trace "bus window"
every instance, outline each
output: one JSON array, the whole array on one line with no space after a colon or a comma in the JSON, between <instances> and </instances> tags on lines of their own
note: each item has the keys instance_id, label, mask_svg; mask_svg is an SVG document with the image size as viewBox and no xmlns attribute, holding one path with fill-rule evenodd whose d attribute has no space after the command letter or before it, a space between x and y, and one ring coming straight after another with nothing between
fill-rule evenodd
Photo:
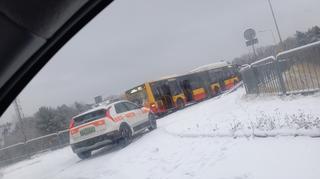
<instances>
[{"instance_id":1,"label":"bus window","mask_svg":"<svg viewBox=\"0 0 320 179\"><path fill-rule=\"evenodd\" d=\"M172 81L169 81L169 86L171 93L172 96L175 96L180 94L181 92L181 90L179 86L178 85L176 80Z\"/></svg>"},{"instance_id":2,"label":"bus window","mask_svg":"<svg viewBox=\"0 0 320 179\"><path fill-rule=\"evenodd\" d=\"M233 77L236 77L237 76L237 72L236 68L233 67L232 69L232 73Z\"/></svg>"},{"instance_id":3,"label":"bus window","mask_svg":"<svg viewBox=\"0 0 320 179\"><path fill-rule=\"evenodd\" d=\"M227 69L225 69L224 74L224 79L227 80L229 76L229 70Z\"/></svg>"},{"instance_id":4,"label":"bus window","mask_svg":"<svg viewBox=\"0 0 320 179\"><path fill-rule=\"evenodd\" d=\"M223 79L226 80L229 78L229 70L227 69L225 69L223 73Z\"/></svg>"},{"instance_id":5,"label":"bus window","mask_svg":"<svg viewBox=\"0 0 320 179\"><path fill-rule=\"evenodd\" d=\"M218 81L217 78L218 80L217 75L218 74L214 71L209 71L209 76L212 84L213 83L214 83Z\"/></svg>"},{"instance_id":6,"label":"bus window","mask_svg":"<svg viewBox=\"0 0 320 179\"><path fill-rule=\"evenodd\" d=\"M192 89L190 81L191 80L185 79L184 80L180 82L180 85L184 94L186 97L186 99L188 102L193 100L192 93Z\"/></svg>"},{"instance_id":7,"label":"bus window","mask_svg":"<svg viewBox=\"0 0 320 179\"><path fill-rule=\"evenodd\" d=\"M191 79L190 82L192 89L197 89L202 87L201 84L201 79L197 76L193 76L189 79Z\"/></svg>"},{"instance_id":8,"label":"bus window","mask_svg":"<svg viewBox=\"0 0 320 179\"><path fill-rule=\"evenodd\" d=\"M221 71L217 71L219 72L216 72L218 80L218 81L222 79L223 79L223 72Z\"/></svg>"},{"instance_id":9,"label":"bus window","mask_svg":"<svg viewBox=\"0 0 320 179\"><path fill-rule=\"evenodd\" d=\"M152 92L155 99L155 100L159 100L160 98L160 89L159 91L158 87L154 86L150 87L152 88Z\"/></svg>"},{"instance_id":10,"label":"bus window","mask_svg":"<svg viewBox=\"0 0 320 179\"><path fill-rule=\"evenodd\" d=\"M162 84L159 83L159 82L155 82L150 84L153 96L154 96L155 100L161 100L161 96L165 95L164 94L164 92L162 88Z\"/></svg>"}]
</instances>

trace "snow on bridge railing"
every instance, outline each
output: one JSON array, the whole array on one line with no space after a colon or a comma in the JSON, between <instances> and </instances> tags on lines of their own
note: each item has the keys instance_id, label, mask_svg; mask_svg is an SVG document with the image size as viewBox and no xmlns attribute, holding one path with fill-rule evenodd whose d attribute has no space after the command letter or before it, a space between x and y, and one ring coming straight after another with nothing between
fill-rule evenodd
<instances>
[{"instance_id":1,"label":"snow on bridge railing","mask_svg":"<svg viewBox=\"0 0 320 179\"><path fill-rule=\"evenodd\" d=\"M299 55L299 53L304 53L302 52L307 51L314 48L319 48L320 46L320 41L318 41L313 43L312 43L302 46L295 48L285 51L281 52L278 54L277 54L276 58L279 59L287 58L293 55Z\"/></svg>"},{"instance_id":2,"label":"snow on bridge railing","mask_svg":"<svg viewBox=\"0 0 320 179\"><path fill-rule=\"evenodd\" d=\"M240 70L244 84L247 94L271 93L278 94L306 93L312 92L319 91L320 87L320 42L316 42L311 44L300 47L279 53L276 57L271 56L260 60L255 62Z\"/></svg>"},{"instance_id":3,"label":"snow on bridge railing","mask_svg":"<svg viewBox=\"0 0 320 179\"><path fill-rule=\"evenodd\" d=\"M276 60L274 56L270 56L265 58L264 58L260 60L254 62L249 66L256 66L260 65L267 64L274 62Z\"/></svg>"}]
</instances>

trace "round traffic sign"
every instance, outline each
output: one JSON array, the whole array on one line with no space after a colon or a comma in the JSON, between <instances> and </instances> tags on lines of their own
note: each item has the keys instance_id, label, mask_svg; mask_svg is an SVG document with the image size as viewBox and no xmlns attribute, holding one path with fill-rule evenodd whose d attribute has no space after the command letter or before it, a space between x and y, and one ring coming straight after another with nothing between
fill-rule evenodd
<instances>
[{"instance_id":1,"label":"round traffic sign","mask_svg":"<svg viewBox=\"0 0 320 179\"><path fill-rule=\"evenodd\" d=\"M246 30L245 30L244 34L244 38L249 41L255 39L256 35L256 33L254 29L250 28Z\"/></svg>"}]
</instances>

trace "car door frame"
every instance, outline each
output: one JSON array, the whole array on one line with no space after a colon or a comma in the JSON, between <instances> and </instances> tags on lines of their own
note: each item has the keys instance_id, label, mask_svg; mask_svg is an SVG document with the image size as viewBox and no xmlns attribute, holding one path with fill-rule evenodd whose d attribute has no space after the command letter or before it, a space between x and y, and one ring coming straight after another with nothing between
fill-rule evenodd
<instances>
[{"instance_id":1,"label":"car door frame","mask_svg":"<svg viewBox=\"0 0 320 179\"><path fill-rule=\"evenodd\" d=\"M134 133L138 133L144 130L148 127L149 127L149 121L148 114L146 114L146 111L142 110L142 107L140 107L137 105L129 101L125 101L124 103L132 104L132 105L136 107L133 111L136 113L136 119L135 119L136 121L134 127L133 125L133 129Z\"/></svg>"},{"instance_id":2,"label":"car door frame","mask_svg":"<svg viewBox=\"0 0 320 179\"><path fill-rule=\"evenodd\" d=\"M137 108L133 109L135 111L138 125L147 121L148 121L148 115L145 115L145 112L141 109L144 108L137 105L134 103L127 101L123 103L125 103L130 104L136 107Z\"/></svg>"}]
</instances>

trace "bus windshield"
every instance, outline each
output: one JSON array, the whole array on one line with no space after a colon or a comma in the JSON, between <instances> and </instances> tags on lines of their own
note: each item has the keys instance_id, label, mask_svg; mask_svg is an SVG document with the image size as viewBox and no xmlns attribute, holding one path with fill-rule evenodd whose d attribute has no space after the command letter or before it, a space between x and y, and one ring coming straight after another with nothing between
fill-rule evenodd
<instances>
[{"instance_id":1,"label":"bus windshield","mask_svg":"<svg viewBox=\"0 0 320 179\"><path fill-rule=\"evenodd\" d=\"M145 85L141 85L139 86L127 91L126 94L126 95L128 99L129 100L141 106L144 105L145 101L147 100L147 96L145 88Z\"/></svg>"}]
</instances>

